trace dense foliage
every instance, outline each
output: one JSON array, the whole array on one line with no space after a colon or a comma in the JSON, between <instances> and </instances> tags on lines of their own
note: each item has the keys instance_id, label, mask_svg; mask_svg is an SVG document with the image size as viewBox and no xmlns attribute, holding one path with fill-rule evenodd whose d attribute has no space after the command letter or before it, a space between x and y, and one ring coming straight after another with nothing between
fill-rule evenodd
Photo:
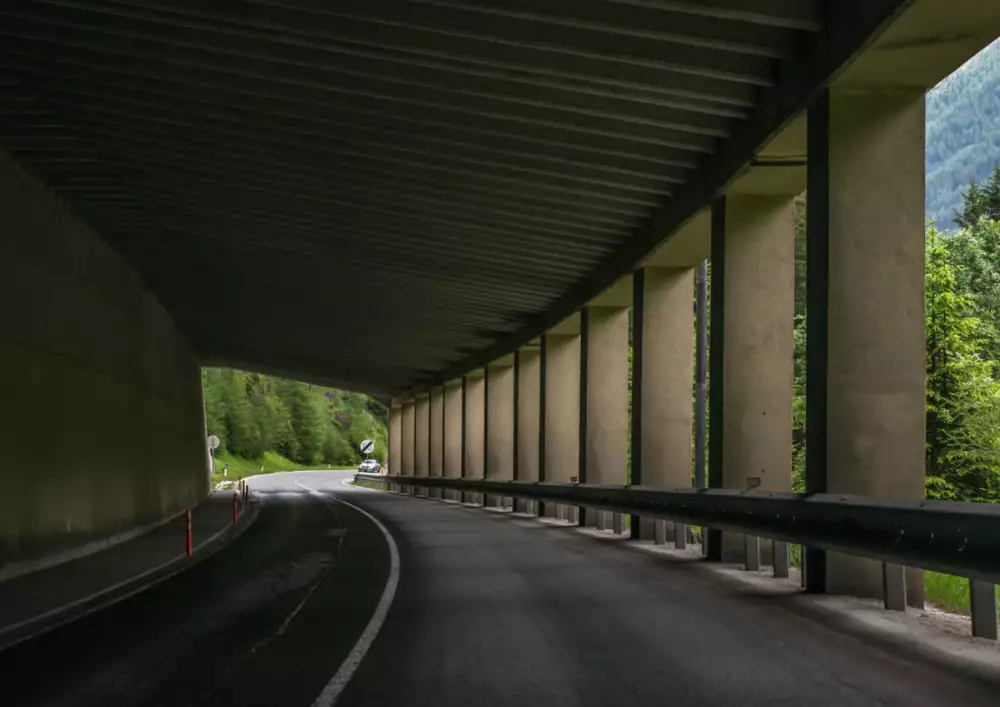
<instances>
[{"instance_id":1,"label":"dense foliage","mask_svg":"<svg viewBox=\"0 0 1000 707\"><path fill-rule=\"evenodd\" d=\"M372 439L376 446L374 457L381 460L387 456L386 409L381 403L365 395L335 390L270 376L227 369L207 368L203 372L207 430L220 438L222 450L236 456L256 459L270 450L301 464L353 465L361 459L358 449L362 439Z\"/></svg>"},{"instance_id":2,"label":"dense foliage","mask_svg":"<svg viewBox=\"0 0 1000 707\"><path fill-rule=\"evenodd\" d=\"M935 498L1000 501L1000 342L997 328L1000 321L1000 206L1000 170L995 170L991 176L963 193L963 203L956 213L961 229L943 234L932 226L928 231L926 258L928 422L928 494Z\"/></svg>"}]
</instances>

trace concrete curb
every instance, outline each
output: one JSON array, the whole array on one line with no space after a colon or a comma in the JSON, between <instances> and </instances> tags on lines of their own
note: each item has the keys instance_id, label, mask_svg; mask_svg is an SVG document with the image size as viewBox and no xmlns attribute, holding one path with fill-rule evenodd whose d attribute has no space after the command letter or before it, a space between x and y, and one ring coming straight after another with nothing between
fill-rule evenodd
<instances>
[{"instance_id":1,"label":"concrete curb","mask_svg":"<svg viewBox=\"0 0 1000 707\"><path fill-rule=\"evenodd\" d=\"M181 555L169 561L95 593L7 627L0 629L0 652L23 642L35 638L59 627L126 599L131 596L146 590L196 565L214 554L236 539L256 521L260 508L254 504L240 519L236 525L228 525L196 548L192 556Z\"/></svg>"},{"instance_id":2,"label":"concrete curb","mask_svg":"<svg viewBox=\"0 0 1000 707\"><path fill-rule=\"evenodd\" d=\"M166 524L179 518L185 514L187 509L183 509L163 519L109 536L38 559L17 561L0 566L0 583L22 576L47 569L66 562L82 558L110 548L114 546L153 531Z\"/></svg>"}]
</instances>

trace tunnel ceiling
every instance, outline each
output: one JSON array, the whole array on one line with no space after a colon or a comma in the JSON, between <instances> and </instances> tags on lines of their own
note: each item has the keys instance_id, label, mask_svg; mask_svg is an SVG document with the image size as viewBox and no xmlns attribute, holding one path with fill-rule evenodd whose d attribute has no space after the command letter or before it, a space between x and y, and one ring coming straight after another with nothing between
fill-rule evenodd
<instances>
[{"instance_id":1,"label":"tunnel ceiling","mask_svg":"<svg viewBox=\"0 0 1000 707\"><path fill-rule=\"evenodd\" d=\"M0 142L74 206L135 267L172 313L204 361L267 370L381 394L434 384L493 359L554 325L630 269L723 187L836 70L906 3L894 0L824 3L817 0L442 0L379 2L375 0L10 0L0 4Z\"/></svg>"}]
</instances>

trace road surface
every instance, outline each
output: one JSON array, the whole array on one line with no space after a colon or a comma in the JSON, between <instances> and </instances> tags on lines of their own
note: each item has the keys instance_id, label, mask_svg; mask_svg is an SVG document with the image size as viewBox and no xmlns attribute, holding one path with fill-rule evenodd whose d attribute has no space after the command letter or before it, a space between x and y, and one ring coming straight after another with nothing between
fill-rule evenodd
<instances>
[{"instance_id":1,"label":"road surface","mask_svg":"<svg viewBox=\"0 0 1000 707\"><path fill-rule=\"evenodd\" d=\"M299 707L335 703L341 707L510 705L514 706L687 705L827 705L848 706L961 704L965 707L998 704L997 688L931 664L889 646L877 646L789 610L781 599L740 591L691 564L671 562L562 529L474 509L344 487L344 472L309 472L262 477L253 484L261 503L260 519L228 548L155 588L35 640L0 653L0 705L252 706Z\"/></svg>"}]
</instances>

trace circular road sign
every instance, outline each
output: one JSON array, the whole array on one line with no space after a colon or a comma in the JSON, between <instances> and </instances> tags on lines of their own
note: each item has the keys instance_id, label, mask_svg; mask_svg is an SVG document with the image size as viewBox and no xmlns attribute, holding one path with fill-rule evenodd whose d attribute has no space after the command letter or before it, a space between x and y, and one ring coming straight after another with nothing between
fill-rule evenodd
<instances>
[{"instance_id":1,"label":"circular road sign","mask_svg":"<svg viewBox=\"0 0 1000 707\"><path fill-rule=\"evenodd\" d=\"M220 439L215 435L210 435L207 440L209 448L213 450L218 448L220 445Z\"/></svg>"},{"instance_id":2,"label":"circular road sign","mask_svg":"<svg viewBox=\"0 0 1000 707\"><path fill-rule=\"evenodd\" d=\"M360 451L364 454L371 454L374 450L374 442L371 440L363 440L360 446Z\"/></svg>"}]
</instances>

